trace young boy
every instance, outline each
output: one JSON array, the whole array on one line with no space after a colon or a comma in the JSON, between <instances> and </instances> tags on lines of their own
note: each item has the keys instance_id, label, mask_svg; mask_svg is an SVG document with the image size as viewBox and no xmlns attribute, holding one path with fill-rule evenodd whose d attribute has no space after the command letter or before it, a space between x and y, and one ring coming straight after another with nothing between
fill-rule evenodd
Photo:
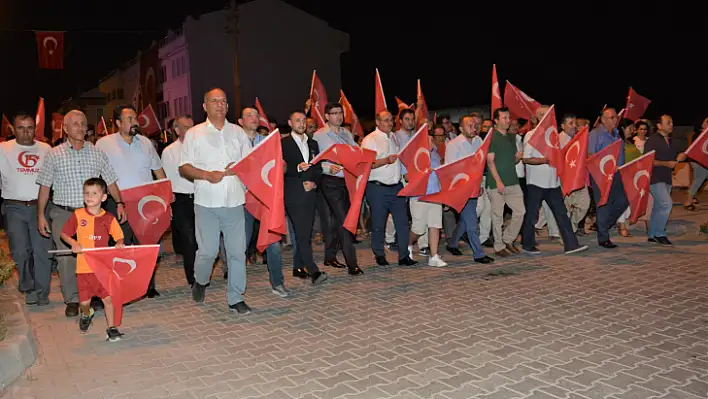
<instances>
[{"instance_id":1,"label":"young boy","mask_svg":"<svg viewBox=\"0 0 708 399\"><path fill-rule=\"evenodd\" d=\"M114 309L109 294L90 269L82 252L83 249L103 247L108 247L109 235L116 241L115 248L124 248L123 241L124 237L121 229L115 218L101 208L101 203L107 199L107 184L102 178L91 178L84 183L83 192L85 207L75 211L65 225L61 233L61 239L70 245L73 251L77 256L76 270L80 304L80 318L79 325L81 333L85 334L90 328L95 311L90 306L91 298L95 296L101 298L104 304L104 310L107 323L107 341L114 342L120 340L122 335L114 324Z\"/></svg>"}]
</instances>

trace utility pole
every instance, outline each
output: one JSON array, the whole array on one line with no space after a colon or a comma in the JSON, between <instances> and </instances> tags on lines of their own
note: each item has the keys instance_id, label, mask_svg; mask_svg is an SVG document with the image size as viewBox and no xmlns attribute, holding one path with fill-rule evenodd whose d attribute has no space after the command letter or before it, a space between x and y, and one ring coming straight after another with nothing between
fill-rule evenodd
<instances>
[{"instance_id":1,"label":"utility pole","mask_svg":"<svg viewBox=\"0 0 708 399\"><path fill-rule=\"evenodd\" d=\"M238 0L229 0L229 13L228 18L227 33L231 35L233 56L233 73L234 97L231 109L233 110L235 117L238 117L241 108L240 99L240 93L239 62L239 49L238 45L239 33L239 25Z\"/></svg>"}]
</instances>

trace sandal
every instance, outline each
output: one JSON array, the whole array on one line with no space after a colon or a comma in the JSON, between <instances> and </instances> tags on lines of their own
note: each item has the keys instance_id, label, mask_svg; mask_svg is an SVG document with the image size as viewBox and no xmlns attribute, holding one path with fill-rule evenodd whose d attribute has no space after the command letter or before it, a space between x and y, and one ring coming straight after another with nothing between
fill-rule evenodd
<instances>
[{"instance_id":1,"label":"sandal","mask_svg":"<svg viewBox=\"0 0 708 399\"><path fill-rule=\"evenodd\" d=\"M631 235L627 228L626 228L625 224L619 224L618 227L618 233L623 237L631 237Z\"/></svg>"},{"instance_id":2,"label":"sandal","mask_svg":"<svg viewBox=\"0 0 708 399\"><path fill-rule=\"evenodd\" d=\"M696 211L697 209L695 205L693 204L689 204L691 205L684 205L684 209L690 211Z\"/></svg>"}]
</instances>

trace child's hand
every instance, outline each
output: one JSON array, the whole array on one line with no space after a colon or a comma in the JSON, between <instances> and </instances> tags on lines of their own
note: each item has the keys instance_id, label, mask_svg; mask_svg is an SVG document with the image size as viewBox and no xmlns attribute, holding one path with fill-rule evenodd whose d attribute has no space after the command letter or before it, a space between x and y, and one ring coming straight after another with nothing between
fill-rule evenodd
<instances>
[{"instance_id":1,"label":"child's hand","mask_svg":"<svg viewBox=\"0 0 708 399\"><path fill-rule=\"evenodd\" d=\"M123 240L119 240L115 245L115 248L120 249L125 248L125 245Z\"/></svg>"},{"instance_id":2,"label":"child's hand","mask_svg":"<svg viewBox=\"0 0 708 399\"><path fill-rule=\"evenodd\" d=\"M73 253L78 254L76 253L81 253L83 249L79 243L77 242L73 244L71 248Z\"/></svg>"}]
</instances>

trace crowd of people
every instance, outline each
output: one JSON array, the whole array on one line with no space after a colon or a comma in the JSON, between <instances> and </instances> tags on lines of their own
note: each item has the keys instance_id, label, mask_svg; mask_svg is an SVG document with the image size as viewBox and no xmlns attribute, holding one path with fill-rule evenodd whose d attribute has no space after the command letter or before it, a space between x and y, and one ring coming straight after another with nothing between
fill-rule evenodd
<instances>
[{"instance_id":1,"label":"crowd of people","mask_svg":"<svg viewBox=\"0 0 708 399\"><path fill-rule=\"evenodd\" d=\"M628 236L629 206L620 176L614 176L607 203L598 207L600 191L591 176L585 188L563 195L558 172L532 143L535 127L550 109L542 105L528 122L514 119L507 108L495 109L489 119L475 112L461 117L456 126L446 114L429 123L429 149L432 169L474 155L491 134L480 192L469 198L459 213L447 205L397 195L408 182L407 167L398 157L417 129L416 112L404 107L395 115L388 111L377 112L374 131L356 138L345 124L342 104L329 102L324 109L325 126L319 127L302 109L290 113L281 143L284 163L284 202L288 228L287 243L293 250L292 276L320 285L329 277L313 256L313 242L320 236L324 246L323 267L345 270L352 277L363 275L354 245L370 233L370 245L378 267L388 266L390 259L402 267L415 265L422 257L430 267L447 267L439 248L456 258L466 256L459 244L464 241L470 248L472 261L486 265L502 258L541 254L536 238L547 224L549 237L562 243L564 253L570 255L589 249L577 237L596 232L599 247L609 250L618 247L610 238L615 225L620 235ZM115 132L91 142L85 114L76 109L64 115L64 140L53 148L35 139L35 118L22 112L13 118L14 138L0 144L3 221L19 276L19 287L28 305L47 306L53 265L57 266L66 317L79 317L80 330L85 333L91 325L95 307L105 307L108 341L122 337L113 320L110 297L87 267L81 253L84 248L140 244L127 221L121 191L159 179L169 179L172 186L172 238L175 251L182 256L186 280L195 302L204 302L217 256L224 261L228 309L242 315L252 312L245 300L247 263L258 259L254 246L259 220L245 209L246 188L229 166L247 156L270 132L261 125L256 107L239 109L237 124L227 120L228 101L222 89L211 89L203 95L206 120L197 124L189 114L176 117L169 125L175 141L160 144L139 133L136 110L131 104L117 107L114 113ZM665 231L671 210L672 170L687 158L672 140L673 122L670 115L661 115L656 122L619 120L614 108L606 108L589 134L588 155L597 153L620 138L625 143L618 167L652 150L656 153L651 180L652 204L646 218L648 242L672 246ZM327 161L311 163L318 154L339 143L375 151L359 223L359 237L343 227L351 202L342 165ZM291 295L283 275L282 243L270 244L261 256L268 267L273 294L284 298ZM564 147L589 120L566 114L558 121L560 146ZM694 181L683 207L692 212L699 206L697 194L708 176L705 166L693 163ZM442 190L439 178L431 172L426 188L428 196ZM77 256L52 256L50 249L71 249ZM154 274L145 297L159 297ZM554 253L553 245L542 249Z\"/></svg>"}]
</instances>

